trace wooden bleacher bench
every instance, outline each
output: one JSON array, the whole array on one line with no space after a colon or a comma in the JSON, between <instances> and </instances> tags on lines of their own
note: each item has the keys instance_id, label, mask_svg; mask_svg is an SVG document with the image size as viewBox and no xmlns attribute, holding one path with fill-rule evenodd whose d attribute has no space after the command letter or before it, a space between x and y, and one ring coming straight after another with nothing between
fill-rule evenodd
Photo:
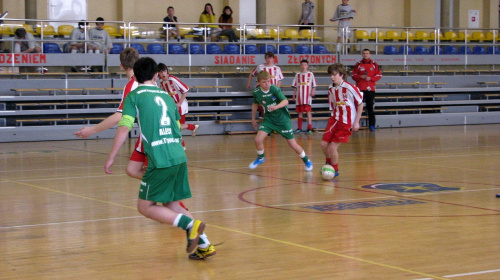
<instances>
[{"instance_id":1,"label":"wooden bleacher bench","mask_svg":"<svg viewBox=\"0 0 500 280\"><path fill-rule=\"evenodd\" d=\"M499 85L500 83L500 82L496 81L487 81L485 82L477 82L478 85L488 87L491 85Z\"/></svg>"},{"instance_id":2,"label":"wooden bleacher bench","mask_svg":"<svg viewBox=\"0 0 500 280\"><path fill-rule=\"evenodd\" d=\"M374 111L377 112L402 112L417 111L421 112L422 111L440 111L446 109L446 107L427 107L417 108L413 107L411 108L375 108Z\"/></svg>"},{"instance_id":3,"label":"wooden bleacher bench","mask_svg":"<svg viewBox=\"0 0 500 280\"><path fill-rule=\"evenodd\" d=\"M201 100L195 99L189 99L188 102L191 103L208 103L206 102L213 103L221 103L223 102L227 104L228 102L232 102L234 100L230 99L213 99L207 100L199 99Z\"/></svg>"},{"instance_id":4,"label":"wooden bleacher bench","mask_svg":"<svg viewBox=\"0 0 500 280\"><path fill-rule=\"evenodd\" d=\"M385 85L389 86L391 89L394 85L395 88L398 88L396 87L402 84L400 83L385 83Z\"/></svg>"},{"instance_id":5,"label":"wooden bleacher bench","mask_svg":"<svg viewBox=\"0 0 500 280\"><path fill-rule=\"evenodd\" d=\"M225 118L232 116L232 114L230 113L201 113L197 114L185 114L186 118L199 118L216 117L227 117Z\"/></svg>"},{"instance_id":6,"label":"wooden bleacher bench","mask_svg":"<svg viewBox=\"0 0 500 280\"><path fill-rule=\"evenodd\" d=\"M448 84L445 82L433 82L432 84L437 88L443 87L441 86Z\"/></svg>"},{"instance_id":7,"label":"wooden bleacher bench","mask_svg":"<svg viewBox=\"0 0 500 280\"><path fill-rule=\"evenodd\" d=\"M50 122L69 121L85 121L98 120L102 120L106 118L107 117L89 117L75 118L71 118L67 117L69 118L45 118L25 119L17 119L15 120L16 122L21 124L22 127L22 123L29 122L33 123L34 122Z\"/></svg>"}]
</instances>

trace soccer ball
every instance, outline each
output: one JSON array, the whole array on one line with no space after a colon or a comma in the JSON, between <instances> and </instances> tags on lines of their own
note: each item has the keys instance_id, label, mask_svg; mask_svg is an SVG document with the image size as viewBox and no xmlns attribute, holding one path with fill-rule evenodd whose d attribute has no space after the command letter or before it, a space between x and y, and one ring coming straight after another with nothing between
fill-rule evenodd
<instances>
[{"instance_id":1,"label":"soccer ball","mask_svg":"<svg viewBox=\"0 0 500 280\"><path fill-rule=\"evenodd\" d=\"M323 180L324 180L328 181L333 179L335 176L335 171L333 167L331 165L325 164L321 169L321 173Z\"/></svg>"}]
</instances>

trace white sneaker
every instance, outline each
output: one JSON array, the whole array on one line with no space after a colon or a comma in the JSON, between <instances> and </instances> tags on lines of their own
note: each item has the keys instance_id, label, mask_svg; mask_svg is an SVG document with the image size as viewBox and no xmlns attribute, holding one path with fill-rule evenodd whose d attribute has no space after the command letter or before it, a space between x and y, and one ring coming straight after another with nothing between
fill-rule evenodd
<instances>
[{"instance_id":1,"label":"white sneaker","mask_svg":"<svg viewBox=\"0 0 500 280\"><path fill-rule=\"evenodd\" d=\"M192 135L194 138L197 134L197 130L199 129L200 125L198 124L193 125L196 127L192 130Z\"/></svg>"}]
</instances>

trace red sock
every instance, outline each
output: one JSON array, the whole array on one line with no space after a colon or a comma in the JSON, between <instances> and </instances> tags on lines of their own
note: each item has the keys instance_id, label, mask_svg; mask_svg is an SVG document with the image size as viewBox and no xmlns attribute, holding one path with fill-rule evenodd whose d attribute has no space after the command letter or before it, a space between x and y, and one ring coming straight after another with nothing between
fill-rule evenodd
<instances>
[{"instance_id":1,"label":"red sock","mask_svg":"<svg viewBox=\"0 0 500 280\"><path fill-rule=\"evenodd\" d=\"M337 170L338 172L338 164L337 164L333 165L333 166L336 172Z\"/></svg>"},{"instance_id":2,"label":"red sock","mask_svg":"<svg viewBox=\"0 0 500 280\"><path fill-rule=\"evenodd\" d=\"M195 129L195 125L191 124L188 124L188 125L187 129L190 130L194 130Z\"/></svg>"},{"instance_id":3,"label":"red sock","mask_svg":"<svg viewBox=\"0 0 500 280\"><path fill-rule=\"evenodd\" d=\"M182 142L182 146L185 147L185 143L183 139Z\"/></svg>"},{"instance_id":4,"label":"red sock","mask_svg":"<svg viewBox=\"0 0 500 280\"><path fill-rule=\"evenodd\" d=\"M184 205L182 201L179 201L180 206L187 210L188 210L186 206Z\"/></svg>"},{"instance_id":5,"label":"red sock","mask_svg":"<svg viewBox=\"0 0 500 280\"><path fill-rule=\"evenodd\" d=\"M302 126L303 118L300 118L299 116L298 121L298 129L302 130Z\"/></svg>"},{"instance_id":6,"label":"red sock","mask_svg":"<svg viewBox=\"0 0 500 280\"><path fill-rule=\"evenodd\" d=\"M326 163L330 165L332 165L332 163L331 158L326 158Z\"/></svg>"},{"instance_id":7,"label":"red sock","mask_svg":"<svg viewBox=\"0 0 500 280\"><path fill-rule=\"evenodd\" d=\"M312 124L308 124L308 130L312 130Z\"/></svg>"}]
</instances>

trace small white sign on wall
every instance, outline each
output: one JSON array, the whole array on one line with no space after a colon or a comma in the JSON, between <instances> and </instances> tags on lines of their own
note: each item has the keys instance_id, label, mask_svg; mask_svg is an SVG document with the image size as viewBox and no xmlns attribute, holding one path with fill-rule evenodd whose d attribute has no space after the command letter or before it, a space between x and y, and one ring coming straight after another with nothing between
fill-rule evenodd
<instances>
[{"instance_id":1,"label":"small white sign on wall","mask_svg":"<svg viewBox=\"0 0 500 280\"><path fill-rule=\"evenodd\" d=\"M468 13L468 27L471 28L479 28L479 10L469 10Z\"/></svg>"},{"instance_id":2,"label":"small white sign on wall","mask_svg":"<svg viewBox=\"0 0 500 280\"><path fill-rule=\"evenodd\" d=\"M57 20L76 20L74 21L83 20L87 20L87 0L47 0L48 6L48 19ZM58 26L65 23L57 22L53 22L52 25L57 29ZM77 24L76 22L70 25L76 26Z\"/></svg>"}]
</instances>

